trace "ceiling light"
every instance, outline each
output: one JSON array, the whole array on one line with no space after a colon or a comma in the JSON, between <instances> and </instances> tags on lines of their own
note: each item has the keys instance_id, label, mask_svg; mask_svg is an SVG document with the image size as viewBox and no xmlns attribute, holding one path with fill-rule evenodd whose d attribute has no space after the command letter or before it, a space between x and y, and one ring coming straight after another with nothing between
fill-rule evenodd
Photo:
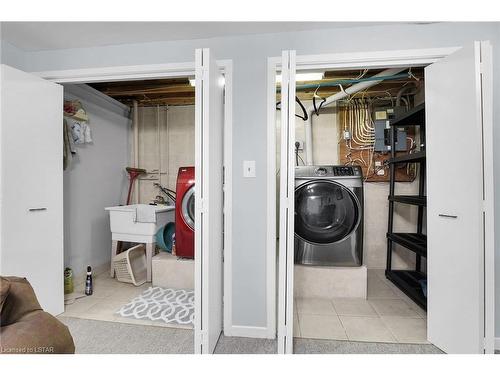
<instances>
[{"instance_id":1,"label":"ceiling light","mask_svg":"<svg viewBox=\"0 0 500 375\"><path fill-rule=\"evenodd\" d=\"M311 81L315 81L322 80L325 73L321 72L311 72L309 73L297 73L296 76L296 81L298 82ZM282 79L281 73L280 75L277 75L276 80L279 83L281 83Z\"/></svg>"},{"instance_id":2,"label":"ceiling light","mask_svg":"<svg viewBox=\"0 0 500 375\"><path fill-rule=\"evenodd\" d=\"M224 86L225 84L225 78L223 75L218 81L218 82L220 86ZM195 85L196 79L192 78L194 79L189 79L190 86L195 87Z\"/></svg>"}]
</instances>

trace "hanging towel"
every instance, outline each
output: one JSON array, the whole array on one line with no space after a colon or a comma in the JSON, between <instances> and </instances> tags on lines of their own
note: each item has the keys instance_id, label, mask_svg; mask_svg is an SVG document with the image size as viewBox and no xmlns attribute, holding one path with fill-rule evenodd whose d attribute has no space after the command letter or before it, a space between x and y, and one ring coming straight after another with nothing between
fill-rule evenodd
<instances>
[{"instance_id":1,"label":"hanging towel","mask_svg":"<svg viewBox=\"0 0 500 375\"><path fill-rule=\"evenodd\" d=\"M63 170L65 170L71 166L71 164L74 152L72 149L72 138L70 134L69 126L65 118L63 121Z\"/></svg>"}]
</instances>

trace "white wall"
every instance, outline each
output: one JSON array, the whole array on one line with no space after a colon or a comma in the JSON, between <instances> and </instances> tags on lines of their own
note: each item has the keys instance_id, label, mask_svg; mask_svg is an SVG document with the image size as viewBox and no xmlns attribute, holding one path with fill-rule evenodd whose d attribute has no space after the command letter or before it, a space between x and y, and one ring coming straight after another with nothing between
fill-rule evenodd
<instances>
[{"instance_id":1,"label":"white wall","mask_svg":"<svg viewBox=\"0 0 500 375\"><path fill-rule=\"evenodd\" d=\"M245 36L171 42L160 42L50 51L28 52L25 57L27 71L35 71L119 65L147 64L194 61L194 48L210 47L219 59L233 59L234 69L233 96L233 238L238 240L233 246L233 323L238 325L262 327L266 325L266 223L264 219L266 208L266 80L267 57L280 56L283 49L296 49L298 54L310 54L459 46L471 43L475 40L491 40L495 50L494 72L500 71L500 27L498 23L472 23L397 24L351 28ZM256 160L257 178L245 180L242 175L242 160ZM498 123L500 118L500 84L496 73L494 121ZM500 336L500 262L497 274L497 335ZM500 187L500 148L495 150L495 178ZM497 261L500 256L500 219L496 221ZM496 216L500 218L500 196L496 195ZM500 131L495 130L495 144L500 144Z\"/></svg>"},{"instance_id":2,"label":"white wall","mask_svg":"<svg viewBox=\"0 0 500 375\"><path fill-rule=\"evenodd\" d=\"M312 137L313 149L313 159L315 165L331 165L339 163L339 152L337 110L337 106L333 104L322 109L319 116L313 115L312 121L313 127ZM300 119L296 117L296 140L305 143L305 131L304 122ZM302 101L306 109L312 106L312 101ZM299 151L299 155L305 160L305 150ZM296 113L302 113L297 104ZM280 121L280 115L277 120ZM280 165L278 161L276 165Z\"/></svg>"},{"instance_id":3,"label":"white wall","mask_svg":"<svg viewBox=\"0 0 500 375\"><path fill-rule=\"evenodd\" d=\"M175 192L178 169L185 166L194 166L195 151L194 147L195 117L194 104L185 106L151 107L139 107L139 167L156 173L149 173L140 177L139 186L139 202L144 203L150 203L158 195L165 197L154 185L159 177L157 172L161 165L160 183ZM158 145L158 138L161 143Z\"/></svg>"},{"instance_id":4,"label":"white wall","mask_svg":"<svg viewBox=\"0 0 500 375\"><path fill-rule=\"evenodd\" d=\"M0 40L0 63L4 64L9 65L16 68L21 70L25 70L25 53L21 50L2 40ZM1 37L1 30L0 35Z\"/></svg>"},{"instance_id":5,"label":"white wall","mask_svg":"<svg viewBox=\"0 0 500 375\"><path fill-rule=\"evenodd\" d=\"M93 144L76 145L77 154L73 159L71 167L64 171L64 263L73 269L75 275L82 275L88 264L97 270L101 270L110 263L111 236L109 224L109 215L103 208L125 203L128 181L125 171L129 161L129 145L130 121L125 113L124 108L111 104L92 93L92 89L82 89L81 85L65 85L65 98L80 100L89 117L89 124L92 130Z\"/></svg>"}]
</instances>

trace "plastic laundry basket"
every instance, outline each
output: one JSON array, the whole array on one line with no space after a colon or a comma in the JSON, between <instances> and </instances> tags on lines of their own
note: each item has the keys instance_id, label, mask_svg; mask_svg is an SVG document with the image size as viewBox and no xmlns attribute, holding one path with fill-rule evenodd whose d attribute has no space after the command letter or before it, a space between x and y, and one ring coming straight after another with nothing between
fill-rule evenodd
<instances>
[{"instance_id":1,"label":"plastic laundry basket","mask_svg":"<svg viewBox=\"0 0 500 375\"><path fill-rule=\"evenodd\" d=\"M113 266L116 275L116 279L121 282L131 283L137 286L144 284L147 278L146 251L144 244L140 244L129 249L117 255L113 259Z\"/></svg>"}]
</instances>

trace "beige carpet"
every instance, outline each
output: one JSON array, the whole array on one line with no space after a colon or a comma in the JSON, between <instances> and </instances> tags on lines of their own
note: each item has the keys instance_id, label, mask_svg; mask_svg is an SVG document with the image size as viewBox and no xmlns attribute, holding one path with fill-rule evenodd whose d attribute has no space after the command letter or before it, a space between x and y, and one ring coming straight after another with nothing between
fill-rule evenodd
<instances>
[{"instance_id":1,"label":"beige carpet","mask_svg":"<svg viewBox=\"0 0 500 375\"><path fill-rule=\"evenodd\" d=\"M59 317L61 321L68 326L74 339L77 353L86 354L144 354L148 353L159 354L170 354L193 353L193 330L145 326L103 321L82 319L67 317ZM367 343L347 341L306 339L296 338L294 342L294 352L298 354L360 354L364 353L383 354L420 354L442 353L439 349L431 345L408 344ZM225 354L271 354L276 353L276 340L271 340L221 336L216 348L216 353Z\"/></svg>"}]
</instances>

